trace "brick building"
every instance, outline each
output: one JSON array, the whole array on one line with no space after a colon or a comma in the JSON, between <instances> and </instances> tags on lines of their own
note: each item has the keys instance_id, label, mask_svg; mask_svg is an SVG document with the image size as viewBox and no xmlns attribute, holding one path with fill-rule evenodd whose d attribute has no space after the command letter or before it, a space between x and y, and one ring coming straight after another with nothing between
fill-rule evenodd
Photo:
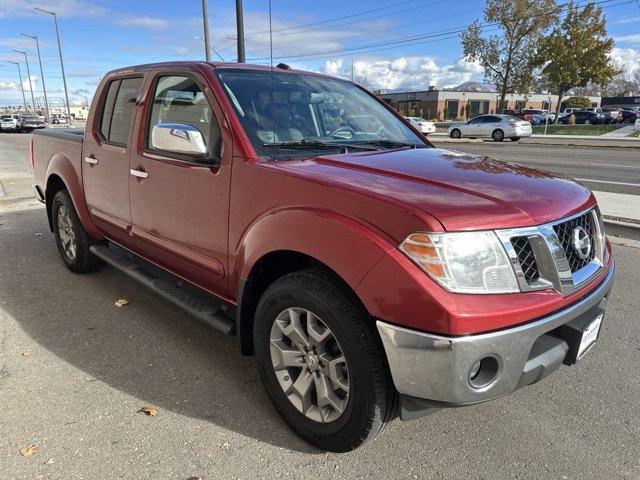
<instances>
[{"instance_id":1,"label":"brick building","mask_svg":"<svg viewBox=\"0 0 640 480\"><path fill-rule=\"evenodd\" d=\"M389 93L383 92L378 93L379 97L391 105L405 116L421 116L427 119L435 119L439 121L471 118L478 115L499 113L501 109L499 105L499 94L495 92L483 91L460 91L459 89L439 90L431 86L427 91ZM551 104L549 104L550 96L546 94L508 94L506 98L507 104L505 108L518 110L524 108L556 110L557 96L551 96ZM589 97L593 107L600 106L601 97Z\"/></svg>"}]
</instances>

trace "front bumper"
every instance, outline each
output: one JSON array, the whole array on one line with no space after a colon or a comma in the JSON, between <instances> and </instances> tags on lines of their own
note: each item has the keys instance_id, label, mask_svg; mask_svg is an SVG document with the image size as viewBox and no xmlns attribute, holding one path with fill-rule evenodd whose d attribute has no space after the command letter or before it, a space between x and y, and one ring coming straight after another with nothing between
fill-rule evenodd
<instances>
[{"instance_id":1,"label":"front bumper","mask_svg":"<svg viewBox=\"0 0 640 480\"><path fill-rule=\"evenodd\" d=\"M536 382L555 370L565 359L569 348L559 333L560 327L570 322L601 312L613 282L615 265L612 260L606 276L596 288L585 297L568 307L544 318L512 328L484 334L453 337L430 334L395 326L378 320L377 325L384 347L395 386L401 396L414 400L423 399L433 406L455 406L473 404L504 396L522 387ZM485 356L495 359L497 366L495 378L482 388L475 388L470 383L469 374L474 364Z\"/></svg>"}]
</instances>

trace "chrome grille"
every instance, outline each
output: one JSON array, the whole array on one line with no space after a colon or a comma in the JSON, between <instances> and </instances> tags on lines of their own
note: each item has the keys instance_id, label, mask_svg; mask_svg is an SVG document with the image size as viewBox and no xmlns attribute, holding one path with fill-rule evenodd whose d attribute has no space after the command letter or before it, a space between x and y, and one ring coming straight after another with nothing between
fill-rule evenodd
<instances>
[{"instance_id":1,"label":"chrome grille","mask_svg":"<svg viewBox=\"0 0 640 480\"><path fill-rule=\"evenodd\" d=\"M585 259L581 259L573 245L573 232L575 228L580 227L584 228L588 234L592 246L594 243L594 227L592 215L589 212L580 216L558 224L553 226L555 232L561 244L569 263L571 273L574 273L593 261L595 254L595 249L591 248L589 255Z\"/></svg>"},{"instance_id":2,"label":"chrome grille","mask_svg":"<svg viewBox=\"0 0 640 480\"><path fill-rule=\"evenodd\" d=\"M525 279L530 284L539 279L539 271L529 238L525 236L521 236L510 239L516 254Z\"/></svg>"},{"instance_id":3,"label":"chrome grille","mask_svg":"<svg viewBox=\"0 0 640 480\"><path fill-rule=\"evenodd\" d=\"M521 292L553 289L564 295L568 295L576 291L601 271L604 265L604 231L600 213L597 207L585 212L553 222L536 226L499 230L495 231L509 257ZM574 231L579 226L585 230L576 234L584 240L586 234L591 242L591 247L586 258L582 259L575 248L573 240Z\"/></svg>"}]
</instances>

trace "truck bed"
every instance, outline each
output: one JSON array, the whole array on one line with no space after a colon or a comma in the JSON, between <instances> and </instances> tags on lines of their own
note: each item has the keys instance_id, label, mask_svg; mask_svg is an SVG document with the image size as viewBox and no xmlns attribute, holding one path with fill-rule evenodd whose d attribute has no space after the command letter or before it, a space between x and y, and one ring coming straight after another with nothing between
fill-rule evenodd
<instances>
[{"instance_id":1,"label":"truck bed","mask_svg":"<svg viewBox=\"0 0 640 480\"><path fill-rule=\"evenodd\" d=\"M83 129L55 129L48 128L34 131L32 139L32 154L35 183L43 193L45 191L49 164L54 157L58 157L58 161L64 159L64 163L69 163L75 172L78 179L81 179L81 164L84 133Z\"/></svg>"}]
</instances>

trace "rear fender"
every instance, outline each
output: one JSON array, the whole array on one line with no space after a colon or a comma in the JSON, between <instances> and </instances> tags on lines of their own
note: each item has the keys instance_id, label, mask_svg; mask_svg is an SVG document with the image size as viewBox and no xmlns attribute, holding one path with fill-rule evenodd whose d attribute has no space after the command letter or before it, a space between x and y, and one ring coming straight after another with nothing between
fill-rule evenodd
<instances>
[{"instance_id":1,"label":"rear fender","mask_svg":"<svg viewBox=\"0 0 640 480\"><path fill-rule=\"evenodd\" d=\"M101 232L95 226L90 217L82 185L80 166L74 167L73 163L67 156L62 153L56 153L49 161L46 176L47 181L46 186L45 195L48 200L47 209L51 227L50 208L50 196L47 192L51 183L51 179L55 176L59 177L65 185L70 195L79 218L83 226L89 235L95 239L103 239Z\"/></svg>"}]
</instances>

